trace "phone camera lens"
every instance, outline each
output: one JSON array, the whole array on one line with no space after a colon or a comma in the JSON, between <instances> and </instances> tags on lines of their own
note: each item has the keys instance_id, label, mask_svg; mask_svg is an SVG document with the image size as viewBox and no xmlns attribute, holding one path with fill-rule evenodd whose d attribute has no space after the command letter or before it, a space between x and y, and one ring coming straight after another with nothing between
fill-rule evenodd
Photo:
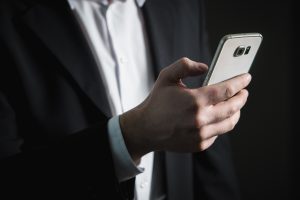
<instances>
[{"instance_id":1,"label":"phone camera lens","mask_svg":"<svg viewBox=\"0 0 300 200\"><path fill-rule=\"evenodd\" d=\"M234 57L237 57L243 55L245 51L245 47L244 46L241 46L237 47L237 48L234 53Z\"/></svg>"},{"instance_id":2,"label":"phone camera lens","mask_svg":"<svg viewBox=\"0 0 300 200\"><path fill-rule=\"evenodd\" d=\"M247 55L249 52L251 48L251 46L248 46L246 49L244 54Z\"/></svg>"}]
</instances>

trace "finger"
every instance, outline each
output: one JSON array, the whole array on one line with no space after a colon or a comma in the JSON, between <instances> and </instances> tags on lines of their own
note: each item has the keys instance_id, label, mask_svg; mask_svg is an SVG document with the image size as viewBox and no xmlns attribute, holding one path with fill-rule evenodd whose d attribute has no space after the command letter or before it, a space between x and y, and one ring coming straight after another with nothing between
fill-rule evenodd
<instances>
[{"instance_id":1,"label":"finger","mask_svg":"<svg viewBox=\"0 0 300 200\"><path fill-rule=\"evenodd\" d=\"M217 136L215 136L213 137L208 139L200 143L199 144L199 150L202 151L206 150L207 149L214 143L217 138Z\"/></svg>"},{"instance_id":2,"label":"finger","mask_svg":"<svg viewBox=\"0 0 300 200\"><path fill-rule=\"evenodd\" d=\"M195 76L200 75L206 72L208 68L205 64L193 61L187 58L182 58L176 62L163 70L163 79L169 83L176 83L180 80L187 77L191 76Z\"/></svg>"},{"instance_id":3,"label":"finger","mask_svg":"<svg viewBox=\"0 0 300 200\"><path fill-rule=\"evenodd\" d=\"M244 89L237 94L231 98L226 101L221 102L215 105L209 107L205 112L210 114L206 114L208 124L215 123L222 121L232 116L236 113L242 109L242 108L246 103L248 95L248 91Z\"/></svg>"},{"instance_id":4,"label":"finger","mask_svg":"<svg viewBox=\"0 0 300 200\"><path fill-rule=\"evenodd\" d=\"M198 96L207 105L214 105L218 103L226 100L232 97L238 93L240 91L246 87L247 87L251 80L251 75L247 73L246 74L240 75L228 80L224 81L220 83L208 86L199 89L203 95L203 90L205 95Z\"/></svg>"},{"instance_id":5,"label":"finger","mask_svg":"<svg viewBox=\"0 0 300 200\"><path fill-rule=\"evenodd\" d=\"M206 140L212 137L224 134L232 130L235 126L239 120L240 116L240 111L239 111L232 116L220 122L215 123L207 125L201 128L200 133L200 137L202 141Z\"/></svg>"}]
</instances>

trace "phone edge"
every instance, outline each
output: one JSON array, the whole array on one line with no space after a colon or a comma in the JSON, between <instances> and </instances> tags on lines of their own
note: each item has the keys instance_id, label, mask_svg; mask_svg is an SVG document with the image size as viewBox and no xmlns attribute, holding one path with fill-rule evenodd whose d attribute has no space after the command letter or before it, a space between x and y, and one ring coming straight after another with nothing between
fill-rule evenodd
<instances>
[{"instance_id":1,"label":"phone edge","mask_svg":"<svg viewBox=\"0 0 300 200\"><path fill-rule=\"evenodd\" d=\"M258 33L240 33L238 34L228 34L222 37L222 39L220 41L216 50L216 52L213 58L206 76L204 81L202 85L202 87L207 85L211 77L213 71L215 67L215 65L220 53L221 53L221 50L225 43L228 39L238 38L246 36L249 37L260 37L261 39L260 45L263 39L263 38L262 34ZM255 56L256 57L257 53Z\"/></svg>"}]
</instances>

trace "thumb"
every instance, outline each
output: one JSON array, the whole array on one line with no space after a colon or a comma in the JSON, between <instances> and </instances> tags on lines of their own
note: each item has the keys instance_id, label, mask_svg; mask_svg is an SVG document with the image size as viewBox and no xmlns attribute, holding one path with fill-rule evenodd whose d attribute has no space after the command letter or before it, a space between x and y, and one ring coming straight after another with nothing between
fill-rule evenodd
<instances>
[{"instance_id":1,"label":"thumb","mask_svg":"<svg viewBox=\"0 0 300 200\"><path fill-rule=\"evenodd\" d=\"M166 81L167 81L170 83L176 83L180 80L187 77L192 76L197 76L202 74L206 72L208 69L207 65L203 63L196 62L184 57L180 59L168 67L164 70L165 76L164 74L165 80Z\"/></svg>"}]
</instances>

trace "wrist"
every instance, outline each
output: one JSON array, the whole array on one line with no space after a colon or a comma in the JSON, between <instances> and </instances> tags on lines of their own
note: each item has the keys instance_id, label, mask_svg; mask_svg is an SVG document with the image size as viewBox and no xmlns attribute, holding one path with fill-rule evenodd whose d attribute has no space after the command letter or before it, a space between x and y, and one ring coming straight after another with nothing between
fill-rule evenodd
<instances>
[{"instance_id":1,"label":"wrist","mask_svg":"<svg viewBox=\"0 0 300 200\"><path fill-rule=\"evenodd\" d=\"M149 152L150 152L147 147L148 147L143 136L144 135L146 134L144 129L143 131L143 117L142 119L143 114L142 110L138 108L135 108L121 115L120 116L120 125L125 143L129 153L136 164L139 164L141 157Z\"/></svg>"}]
</instances>

